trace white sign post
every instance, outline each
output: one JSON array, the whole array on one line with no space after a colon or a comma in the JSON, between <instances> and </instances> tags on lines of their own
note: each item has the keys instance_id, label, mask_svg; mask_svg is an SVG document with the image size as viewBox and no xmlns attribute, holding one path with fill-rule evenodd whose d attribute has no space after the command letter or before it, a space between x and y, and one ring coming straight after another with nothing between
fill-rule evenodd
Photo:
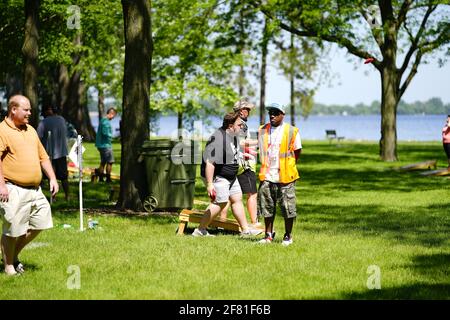
<instances>
[{"instance_id":1,"label":"white sign post","mask_svg":"<svg viewBox=\"0 0 450 320\"><path fill-rule=\"evenodd\" d=\"M84 231L83 220L83 204L82 183L83 174L82 155L83 151L82 140L82 136L78 134L77 139L77 144L76 142L77 148L77 160L79 171L79 203L80 223L80 231Z\"/></svg>"}]
</instances>

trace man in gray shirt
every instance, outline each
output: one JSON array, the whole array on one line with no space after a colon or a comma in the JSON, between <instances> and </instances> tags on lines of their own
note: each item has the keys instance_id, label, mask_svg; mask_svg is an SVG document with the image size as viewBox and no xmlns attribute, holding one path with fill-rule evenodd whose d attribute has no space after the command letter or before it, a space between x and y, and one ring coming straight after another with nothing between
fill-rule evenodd
<instances>
[{"instance_id":1,"label":"man in gray shirt","mask_svg":"<svg viewBox=\"0 0 450 320\"><path fill-rule=\"evenodd\" d=\"M68 181L67 158L68 153L67 140L67 128L65 119L61 116L57 114L57 109L51 105L44 105L43 109L43 113L45 117L40 123L37 129L37 133L51 160L57 179L60 180L65 194L65 200L69 201L69 185Z\"/></svg>"}]
</instances>

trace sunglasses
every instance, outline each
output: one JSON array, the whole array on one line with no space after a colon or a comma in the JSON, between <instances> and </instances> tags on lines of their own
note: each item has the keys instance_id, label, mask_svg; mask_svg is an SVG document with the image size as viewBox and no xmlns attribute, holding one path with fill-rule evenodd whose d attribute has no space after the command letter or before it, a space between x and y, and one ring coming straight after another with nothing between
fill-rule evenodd
<instances>
[{"instance_id":1,"label":"sunglasses","mask_svg":"<svg viewBox=\"0 0 450 320\"><path fill-rule=\"evenodd\" d=\"M269 111L268 113L269 115L278 116L283 113L279 111Z\"/></svg>"}]
</instances>

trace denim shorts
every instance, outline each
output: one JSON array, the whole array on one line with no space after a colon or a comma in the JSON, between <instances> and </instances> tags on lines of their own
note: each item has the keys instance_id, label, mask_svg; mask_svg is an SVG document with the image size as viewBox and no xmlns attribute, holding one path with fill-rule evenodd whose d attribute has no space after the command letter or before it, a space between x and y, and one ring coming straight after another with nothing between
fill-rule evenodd
<instances>
[{"instance_id":1,"label":"denim shorts","mask_svg":"<svg viewBox=\"0 0 450 320\"><path fill-rule=\"evenodd\" d=\"M114 163L114 158L112 149L108 148L98 148L99 152L100 152L101 162L102 163Z\"/></svg>"}]
</instances>

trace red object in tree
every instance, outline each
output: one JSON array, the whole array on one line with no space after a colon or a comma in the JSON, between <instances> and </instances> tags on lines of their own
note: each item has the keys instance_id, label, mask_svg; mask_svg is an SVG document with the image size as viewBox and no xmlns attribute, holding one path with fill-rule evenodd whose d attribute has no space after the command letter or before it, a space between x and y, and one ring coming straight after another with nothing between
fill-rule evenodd
<instances>
[{"instance_id":1,"label":"red object in tree","mask_svg":"<svg viewBox=\"0 0 450 320\"><path fill-rule=\"evenodd\" d=\"M75 167L75 164L73 162L69 162L68 165L70 167Z\"/></svg>"},{"instance_id":2,"label":"red object in tree","mask_svg":"<svg viewBox=\"0 0 450 320\"><path fill-rule=\"evenodd\" d=\"M375 59L371 57L370 57L366 59L364 63L365 64L367 64L373 62Z\"/></svg>"}]
</instances>

